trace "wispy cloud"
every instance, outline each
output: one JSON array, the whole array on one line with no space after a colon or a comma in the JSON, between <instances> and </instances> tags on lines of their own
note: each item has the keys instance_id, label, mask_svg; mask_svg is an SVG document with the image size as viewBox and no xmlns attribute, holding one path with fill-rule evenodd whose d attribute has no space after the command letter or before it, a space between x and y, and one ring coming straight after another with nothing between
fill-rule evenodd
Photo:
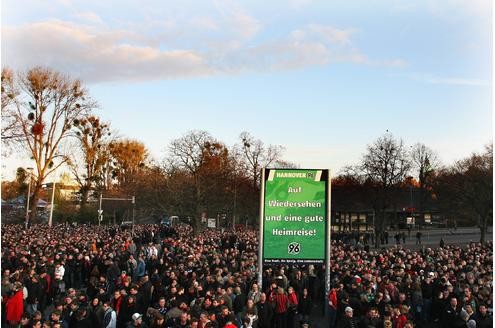
<instances>
[{"instance_id":1,"label":"wispy cloud","mask_svg":"<svg viewBox=\"0 0 495 328\"><path fill-rule=\"evenodd\" d=\"M213 74L201 55L193 51L187 50L177 50L163 51L157 48L127 43L127 40L132 39L133 35L124 31L97 31L84 27L61 21L52 21L33 24L19 28L4 28L4 42L9 47L2 47L2 55L4 63L15 68L25 68L37 65L45 65L66 71L89 81L141 80L156 79L169 79ZM46 39L47 34L52 37Z\"/></svg>"},{"instance_id":2,"label":"wispy cloud","mask_svg":"<svg viewBox=\"0 0 495 328\"><path fill-rule=\"evenodd\" d=\"M215 20L210 17L204 16L197 16L199 17L194 17L190 19L190 24L195 28L208 30L212 31L216 31L219 30L219 25Z\"/></svg>"},{"instance_id":3,"label":"wispy cloud","mask_svg":"<svg viewBox=\"0 0 495 328\"><path fill-rule=\"evenodd\" d=\"M392 59L390 60L386 60L378 63L379 65L391 67L404 67L408 66L408 62L406 60L402 59Z\"/></svg>"},{"instance_id":4,"label":"wispy cloud","mask_svg":"<svg viewBox=\"0 0 495 328\"><path fill-rule=\"evenodd\" d=\"M452 19L466 15L482 18L491 19L491 15L493 3L491 0L418 0L414 1L406 0L393 0L390 8L394 11L404 12L417 11L426 11L432 15L443 18Z\"/></svg>"},{"instance_id":5,"label":"wispy cloud","mask_svg":"<svg viewBox=\"0 0 495 328\"><path fill-rule=\"evenodd\" d=\"M322 25L316 24L310 24L307 28L309 32L320 38L328 43L337 43L343 45L351 45L351 38L352 34L356 32L356 29L351 28L345 29L341 29L331 26Z\"/></svg>"},{"instance_id":6,"label":"wispy cloud","mask_svg":"<svg viewBox=\"0 0 495 328\"><path fill-rule=\"evenodd\" d=\"M447 78L431 77L425 79L426 82L433 84L443 84L454 85L475 86L484 86L488 85L486 81L478 79L454 78L456 77Z\"/></svg>"},{"instance_id":7,"label":"wispy cloud","mask_svg":"<svg viewBox=\"0 0 495 328\"><path fill-rule=\"evenodd\" d=\"M95 12L85 11L71 15L72 21L54 19L40 22L26 24L19 27L3 26L2 53L4 64L16 69L23 69L36 65L46 65L69 73L90 82L187 78L220 74L239 74L247 72L260 72L301 69L307 67L329 65L342 62L358 64L400 67L406 63L400 59L371 59L358 48L353 39L360 29L320 24L306 24L275 37L263 35L263 24L235 2L228 0L216 0L215 5L217 12L173 18L150 14L142 24L132 22L119 26L110 26Z\"/></svg>"},{"instance_id":8,"label":"wispy cloud","mask_svg":"<svg viewBox=\"0 0 495 328\"><path fill-rule=\"evenodd\" d=\"M77 21L79 21L84 24L85 23L96 25L102 25L103 21L99 15L93 12L89 11L84 11L86 12L80 12L75 14L74 17Z\"/></svg>"},{"instance_id":9,"label":"wispy cloud","mask_svg":"<svg viewBox=\"0 0 495 328\"><path fill-rule=\"evenodd\" d=\"M240 36L244 39L249 39L255 36L261 29L262 25L255 17L251 15L243 8L237 3L233 1L229 0L214 0L216 8L220 13L223 19L227 24L232 32Z\"/></svg>"},{"instance_id":10,"label":"wispy cloud","mask_svg":"<svg viewBox=\"0 0 495 328\"><path fill-rule=\"evenodd\" d=\"M355 29L341 29L331 26L327 26L310 24L310 25L289 32L285 38L269 41L253 46L246 48L241 52L230 55L231 60L236 61L240 61L241 69L276 70L298 69L309 66L317 66L330 64L340 62L350 62L358 64L363 64L367 62L367 57L358 50L351 42L351 35Z\"/></svg>"},{"instance_id":11,"label":"wispy cloud","mask_svg":"<svg viewBox=\"0 0 495 328\"><path fill-rule=\"evenodd\" d=\"M488 81L480 79L473 78L457 77L441 77L429 74L413 73L415 74L395 74L392 76L400 77L404 77L416 81L424 83L433 84L449 85L466 86L487 86L489 85Z\"/></svg>"}]
</instances>

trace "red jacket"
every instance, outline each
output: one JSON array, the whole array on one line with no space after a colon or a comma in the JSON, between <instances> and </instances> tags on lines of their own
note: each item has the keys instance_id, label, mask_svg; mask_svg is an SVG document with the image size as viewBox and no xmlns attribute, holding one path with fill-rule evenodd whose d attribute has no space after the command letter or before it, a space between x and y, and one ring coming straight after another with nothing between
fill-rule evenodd
<instances>
[{"instance_id":1,"label":"red jacket","mask_svg":"<svg viewBox=\"0 0 495 328\"><path fill-rule=\"evenodd\" d=\"M332 303L332 308L337 309L337 294L335 289L331 289L331 290L328 296L328 301Z\"/></svg>"},{"instance_id":2,"label":"red jacket","mask_svg":"<svg viewBox=\"0 0 495 328\"><path fill-rule=\"evenodd\" d=\"M298 301L296 293L290 293L289 295L288 293L288 298L290 306L291 305L295 304L297 309Z\"/></svg>"},{"instance_id":3,"label":"red jacket","mask_svg":"<svg viewBox=\"0 0 495 328\"><path fill-rule=\"evenodd\" d=\"M45 292L48 294L50 292L51 288L51 276L48 274L46 274L44 278L45 279L47 288L46 288Z\"/></svg>"},{"instance_id":4,"label":"red jacket","mask_svg":"<svg viewBox=\"0 0 495 328\"><path fill-rule=\"evenodd\" d=\"M287 296L284 292L284 294L280 294L276 293L278 294L275 297L275 312L278 313L283 313L287 312L288 297Z\"/></svg>"},{"instance_id":5,"label":"red jacket","mask_svg":"<svg viewBox=\"0 0 495 328\"><path fill-rule=\"evenodd\" d=\"M117 299L113 299L113 307L117 315L118 315L120 310L121 304L123 297L121 296L116 300Z\"/></svg>"},{"instance_id":6,"label":"red jacket","mask_svg":"<svg viewBox=\"0 0 495 328\"><path fill-rule=\"evenodd\" d=\"M395 327L396 328L403 328L408 320L406 316L403 314L400 315L394 319Z\"/></svg>"},{"instance_id":7,"label":"red jacket","mask_svg":"<svg viewBox=\"0 0 495 328\"><path fill-rule=\"evenodd\" d=\"M6 317L7 321L11 321L18 322L21 320L22 315L24 311L23 293L22 289L15 293L15 295L8 299L6 305Z\"/></svg>"}]
</instances>

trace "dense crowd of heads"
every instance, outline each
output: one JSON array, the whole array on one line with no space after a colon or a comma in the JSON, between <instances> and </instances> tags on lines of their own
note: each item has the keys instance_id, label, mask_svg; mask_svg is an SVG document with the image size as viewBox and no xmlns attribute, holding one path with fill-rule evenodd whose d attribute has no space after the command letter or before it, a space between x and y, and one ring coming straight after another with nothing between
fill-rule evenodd
<instances>
[{"instance_id":1,"label":"dense crowd of heads","mask_svg":"<svg viewBox=\"0 0 495 328\"><path fill-rule=\"evenodd\" d=\"M491 328L491 317L485 313L493 308L493 260L492 243L485 245L471 243L464 247L449 245L435 249L423 247L419 250L412 250L395 247L386 249L366 251L340 243L334 243L331 260L332 291L329 296L335 315L332 320L350 321L349 316L353 317L353 321L363 321L374 327L403 327L407 323L436 323L440 326L457 327L465 327L468 322L484 327L488 321ZM452 318L447 315L449 311L456 313ZM353 313L346 315L346 309Z\"/></svg>"},{"instance_id":2,"label":"dense crowd of heads","mask_svg":"<svg viewBox=\"0 0 495 328\"><path fill-rule=\"evenodd\" d=\"M454 320L460 324L478 323L479 328L491 320L492 298L492 245L471 244L466 247L450 246L435 249L425 248L415 251L395 247L370 251L334 240L332 244L330 294L324 295L324 269L317 265L264 267L262 286L257 285L258 263L258 236L255 230L224 231L206 230L195 236L189 226L179 225L173 228L156 225L136 225L133 231L116 226L60 225L50 228L41 224L26 231L19 225L2 225L2 325L68 328L202 327L297 327L312 324L312 314L322 311L315 304L327 304L329 315L325 320L330 326L355 327L409 327L427 322L442 324ZM455 312L453 317L448 317L448 311Z\"/></svg>"}]
</instances>

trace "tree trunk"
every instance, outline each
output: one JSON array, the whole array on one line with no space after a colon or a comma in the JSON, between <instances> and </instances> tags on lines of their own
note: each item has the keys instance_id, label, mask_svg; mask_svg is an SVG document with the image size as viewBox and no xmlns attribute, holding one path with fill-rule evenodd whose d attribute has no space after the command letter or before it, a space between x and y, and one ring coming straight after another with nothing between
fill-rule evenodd
<instances>
[{"instance_id":1,"label":"tree trunk","mask_svg":"<svg viewBox=\"0 0 495 328\"><path fill-rule=\"evenodd\" d=\"M87 203L88 198L89 194L89 188L87 186L83 186L85 187L81 188L81 211L84 208Z\"/></svg>"},{"instance_id":2,"label":"tree trunk","mask_svg":"<svg viewBox=\"0 0 495 328\"><path fill-rule=\"evenodd\" d=\"M199 178L196 174L194 178L195 182L195 211L196 215L192 222L193 234L196 235L200 234L202 225L201 218L202 220L202 213L203 209L201 200L202 192Z\"/></svg>"},{"instance_id":3,"label":"tree trunk","mask_svg":"<svg viewBox=\"0 0 495 328\"><path fill-rule=\"evenodd\" d=\"M30 201L30 210L31 210L29 214L29 223L30 225L34 222L36 221L37 213L37 204L39 199L39 195L42 188L42 184L39 182L43 180L38 179L35 183L34 187L32 191L32 195Z\"/></svg>"},{"instance_id":4,"label":"tree trunk","mask_svg":"<svg viewBox=\"0 0 495 328\"><path fill-rule=\"evenodd\" d=\"M480 230L480 243L483 244L486 242L486 234L488 222L486 215L485 217L480 217L480 222L479 226Z\"/></svg>"},{"instance_id":5,"label":"tree trunk","mask_svg":"<svg viewBox=\"0 0 495 328\"><path fill-rule=\"evenodd\" d=\"M196 214L192 221L193 234L196 235L198 235L200 231L201 225L201 211L197 209L196 212Z\"/></svg>"},{"instance_id":6,"label":"tree trunk","mask_svg":"<svg viewBox=\"0 0 495 328\"><path fill-rule=\"evenodd\" d=\"M253 179L253 190L257 190L259 176L258 175L258 171L255 166L254 170Z\"/></svg>"}]
</instances>

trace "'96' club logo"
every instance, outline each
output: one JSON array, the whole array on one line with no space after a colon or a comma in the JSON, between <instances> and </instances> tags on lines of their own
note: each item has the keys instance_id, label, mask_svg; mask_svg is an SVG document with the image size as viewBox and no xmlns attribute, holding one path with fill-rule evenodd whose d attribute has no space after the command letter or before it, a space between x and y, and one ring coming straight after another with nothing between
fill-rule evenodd
<instances>
[{"instance_id":1,"label":"'96' club logo","mask_svg":"<svg viewBox=\"0 0 495 328\"><path fill-rule=\"evenodd\" d=\"M295 255L299 254L301 250L301 245L297 242L293 242L289 244L288 245L288 254Z\"/></svg>"}]
</instances>

